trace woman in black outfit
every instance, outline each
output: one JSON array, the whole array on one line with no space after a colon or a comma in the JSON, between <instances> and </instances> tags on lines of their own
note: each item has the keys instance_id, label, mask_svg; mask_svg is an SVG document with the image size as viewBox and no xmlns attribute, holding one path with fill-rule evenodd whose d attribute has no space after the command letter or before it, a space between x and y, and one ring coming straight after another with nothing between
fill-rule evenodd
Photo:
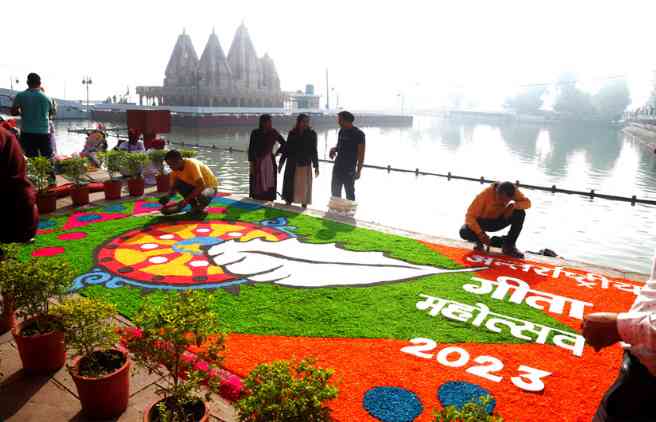
<instances>
[{"instance_id":1,"label":"woman in black outfit","mask_svg":"<svg viewBox=\"0 0 656 422\"><path fill-rule=\"evenodd\" d=\"M286 146L283 150L283 154L280 161L279 172L282 168L282 166L286 161L282 197L289 206L292 203L301 203L304 209L312 200L312 167L314 167L315 178L319 176L317 145L317 134L310 126L310 120L308 116L304 114L299 114L296 125L289 133Z\"/></svg>"}]
</instances>

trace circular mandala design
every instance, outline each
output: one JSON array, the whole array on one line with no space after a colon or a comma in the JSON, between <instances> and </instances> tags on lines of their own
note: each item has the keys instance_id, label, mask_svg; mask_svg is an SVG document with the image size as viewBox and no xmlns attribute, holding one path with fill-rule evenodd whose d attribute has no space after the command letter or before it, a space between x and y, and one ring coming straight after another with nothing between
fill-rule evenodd
<instances>
[{"instance_id":1,"label":"circular mandala design","mask_svg":"<svg viewBox=\"0 0 656 422\"><path fill-rule=\"evenodd\" d=\"M290 235L274 227L242 222L210 221L208 222L182 222L170 224L159 224L124 233L105 243L96 254L97 265L108 273L154 287L173 286L187 286L191 287L206 284L214 284L232 281L239 278L214 265L206 256L206 250L217 244L229 241L248 241L259 237L268 241L279 241L287 239Z\"/></svg>"}]
</instances>

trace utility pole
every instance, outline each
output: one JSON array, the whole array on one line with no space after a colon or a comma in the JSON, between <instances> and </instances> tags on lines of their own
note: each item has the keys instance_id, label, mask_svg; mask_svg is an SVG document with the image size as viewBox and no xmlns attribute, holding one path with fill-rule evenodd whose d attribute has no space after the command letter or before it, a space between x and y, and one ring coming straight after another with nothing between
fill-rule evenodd
<instances>
[{"instance_id":1,"label":"utility pole","mask_svg":"<svg viewBox=\"0 0 656 422\"><path fill-rule=\"evenodd\" d=\"M89 92L90 86L93 82L90 76L87 76L83 78L82 83L86 88L86 110L88 114L89 120L91 117L90 103L90 99Z\"/></svg>"},{"instance_id":2,"label":"utility pole","mask_svg":"<svg viewBox=\"0 0 656 422\"><path fill-rule=\"evenodd\" d=\"M328 68L326 68L326 110L330 110L330 96L329 81Z\"/></svg>"}]
</instances>

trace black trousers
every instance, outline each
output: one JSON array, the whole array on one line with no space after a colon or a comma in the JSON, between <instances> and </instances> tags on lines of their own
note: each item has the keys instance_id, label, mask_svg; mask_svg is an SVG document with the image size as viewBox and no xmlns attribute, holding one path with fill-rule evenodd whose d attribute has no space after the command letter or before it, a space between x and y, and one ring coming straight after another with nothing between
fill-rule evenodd
<instances>
[{"instance_id":1,"label":"black trousers","mask_svg":"<svg viewBox=\"0 0 656 422\"><path fill-rule=\"evenodd\" d=\"M26 156L30 158L40 156L51 158L53 155L53 151L50 138L50 134L24 133L21 133L20 139L20 143Z\"/></svg>"},{"instance_id":2,"label":"black trousers","mask_svg":"<svg viewBox=\"0 0 656 422\"><path fill-rule=\"evenodd\" d=\"M615 382L606 393L602 400L592 422L639 422L656 421L656 407L653 400L656 396L656 379L639 360L628 351L625 351L619 374Z\"/></svg>"},{"instance_id":3,"label":"black trousers","mask_svg":"<svg viewBox=\"0 0 656 422\"><path fill-rule=\"evenodd\" d=\"M190 201L190 204L195 210L200 211L204 210L210 203L218 191L214 188L205 188L200 195ZM177 178L174 187L177 192L186 199L193 191L195 188L194 186L183 181Z\"/></svg>"},{"instance_id":4,"label":"black trousers","mask_svg":"<svg viewBox=\"0 0 656 422\"><path fill-rule=\"evenodd\" d=\"M335 166L333 167L332 180L332 196L341 198L342 194L342 186L346 193L346 197L348 200L355 201L355 170L344 170L339 168Z\"/></svg>"},{"instance_id":5,"label":"black trousers","mask_svg":"<svg viewBox=\"0 0 656 422\"><path fill-rule=\"evenodd\" d=\"M514 210L509 219L503 217L496 219L476 219L483 231L488 232L497 232L509 226L511 227L506 237L504 246L514 246L522 230L526 214L524 210ZM474 231L470 229L467 225L463 225L459 232L462 239L473 242L477 242L479 241L478 237Z\"/></svg>"}]
</instances>

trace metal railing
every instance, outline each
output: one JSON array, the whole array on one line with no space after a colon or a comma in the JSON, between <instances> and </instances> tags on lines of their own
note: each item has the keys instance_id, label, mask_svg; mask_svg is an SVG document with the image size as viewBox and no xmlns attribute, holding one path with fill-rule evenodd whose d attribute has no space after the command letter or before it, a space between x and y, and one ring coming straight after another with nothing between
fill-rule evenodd
<instances>
[{"instance_id":1,"label":"metal railing","mask_svg":"<svg viewBox=\"0 0 656 422\"><path fill-rule=\"evenodd\" d=\"M553 193L560 193L578 195L593 199L596 198L630 203L633 207L636 204L656 205L656 200L638 198L635 194L629 197L599 193L594 190L586 191L559 188L555 185L549 186L544 186L522 183L516 179L515 184L517 187ZM389 165L383 166L368 164L364 164L364 168L376 169L391 172L414 174L417 176L433 176L447 179L448 180L460 180L478 182L481 184L498 182L493 179L488 179L483 176L479 177L472 177L455 175L450 172L444 173L446 174L425 171L421 171L419 168L411 169L396 168ZM221 151L247 153L247 151L230 147L218 147L215 145L206 145L169 141L170 144L185 147L203 148L215 151ZM331 160L319 159L320 162L329 163L335 163Z\"/></svg>"}]
</instances>

